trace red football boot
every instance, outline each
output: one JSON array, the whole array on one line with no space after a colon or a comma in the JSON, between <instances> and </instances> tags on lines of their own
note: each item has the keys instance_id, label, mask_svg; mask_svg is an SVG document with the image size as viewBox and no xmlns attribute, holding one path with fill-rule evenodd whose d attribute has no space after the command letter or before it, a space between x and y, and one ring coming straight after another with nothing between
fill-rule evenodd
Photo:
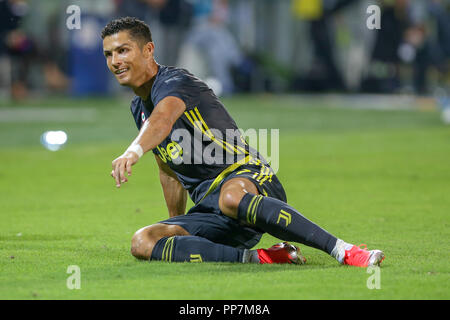
<instances>
[{"instance_id":1,"label":"red football boot","mask_svg":"<svg viewBox=\"0 0 450 320\"><path fill-rule=\"evenodd\" d=\"M299 248L286 242L282 242L284 243L279 243L267 249L257 249L258 257L261 264L283 263L296 264L302 264L306 263L306 259L302 255Z\"/></svg>"},{"instance_id":2,"label":"red football boot","mask_svg":"<svg viewBox=\"0 0 450 320\"><path fill-rule=\"evenodd\" d=\"M359 246L353 245L350 250L345 250L345 256L342 264L347 265L355 266L359 267L378 266L381 264L385 257L383 252L379 250L373 250L367 251L367 245L363 244Z\"/></svg>"}]
</instances>

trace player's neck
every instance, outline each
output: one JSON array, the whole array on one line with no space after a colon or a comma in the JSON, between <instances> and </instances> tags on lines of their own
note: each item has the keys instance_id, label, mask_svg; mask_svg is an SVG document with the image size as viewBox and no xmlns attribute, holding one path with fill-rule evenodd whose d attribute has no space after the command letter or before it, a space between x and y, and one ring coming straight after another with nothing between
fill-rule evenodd
<instances>
[{"instance_id":1,"label":"player's neck","mask_svg":"<svg viewBox=\"0 0 450 320\"><path fill-rule=\"evenodd\" d=\"M138 87L133 88L134 93L138 96L145 101L150 96L152 87L159 69L159 65L155 62L154 62L150 64L148 71L144 80L143 79L143 84Z\"/></svg>"}]
</instances>

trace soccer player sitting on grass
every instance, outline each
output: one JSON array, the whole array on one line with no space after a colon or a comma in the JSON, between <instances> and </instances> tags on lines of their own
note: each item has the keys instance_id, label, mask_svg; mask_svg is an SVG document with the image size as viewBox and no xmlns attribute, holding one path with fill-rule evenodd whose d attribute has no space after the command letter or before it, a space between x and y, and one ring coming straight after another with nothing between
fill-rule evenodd
<instances>
[{"instance_id":1,"label":"soccer player sitting on grass","mask_svg":"<svg viewBox=\"0 0 450 320\"><path fill-rule=\"evenodd\" d=\"M202 81L183 69L160 65L154 59L154 46L149 27L139 19L127 17L114 20L108 23L102 31L103 48L108 67L120 84L131 88L136 95L130 105L139 133L128 149L112 162L112 175L118 188L131 176L131 168L147 151L152 150L159 168L159 175L170 218L137 230L132 239L131 254L140 259L170 261L201 261L259 263L291 263L302 264L306 261L296 246L283 242L266 249L251 250L259 241L264 231L281 240L301 243L321 250L332 256L341 264L365 267L380 264L385 257L381 250L367 250L343 241L309 220L288 204L283 187L267 162L237 134L238 127L211 89ZM195 204L185 215L187 192Z\"/></svg>"}]
</instances>

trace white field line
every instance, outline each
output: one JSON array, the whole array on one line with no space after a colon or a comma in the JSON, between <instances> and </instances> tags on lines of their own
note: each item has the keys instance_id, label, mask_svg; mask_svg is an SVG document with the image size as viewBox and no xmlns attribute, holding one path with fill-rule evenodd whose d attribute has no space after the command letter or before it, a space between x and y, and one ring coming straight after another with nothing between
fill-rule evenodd
<instances>
[{"instance_id":1,"label":"white field line","mask_svg":"<svg viewBox=\"0 0 450 320\"><path fill-rule=\"evenodd\" d=\"M97 117L97 111L93 108L46 108L26 107L14 108L8 107L10 108L0 108L0 123L25 123L52 122L94 122Z\"/></svg>"}]
</instances>

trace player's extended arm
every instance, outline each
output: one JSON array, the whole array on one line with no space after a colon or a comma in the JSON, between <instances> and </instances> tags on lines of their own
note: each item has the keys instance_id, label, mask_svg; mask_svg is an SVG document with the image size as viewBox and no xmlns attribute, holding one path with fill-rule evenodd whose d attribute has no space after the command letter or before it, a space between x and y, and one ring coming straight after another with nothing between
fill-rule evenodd
<instances>
[{"instance_id":1,"label":"player's extended arm","mask_svg":"<svg viewBox=\"0 0 450 320\"><path fill-rule=\"evenodd\" d=\"M139 134L126 151L112 162L112 170L111 175L115 180L117 188L123 183L129 181L125 175L131 176L131 166L135 164L144 153L154 148L158 145L169 135L176 120L182 115L186 108L185 103L177 97L170 96L161 100L154 109L148 120L144 122L139 133Z\"/></svg>"},{"instance_id":2,"label":"player's extended arm","mask_svg":"<svg viewBox=\"0 0 450 320\"><path fill-rule=\"evenodd\" d=\"M155 157L159 167L159 172L160 180L163 191L164 196L170 217L181 215L184 215L185 213L187 198L187 191L183 187L176 176L167 164L162 161L156 154Z\"/></svg>"}]
</instances>

